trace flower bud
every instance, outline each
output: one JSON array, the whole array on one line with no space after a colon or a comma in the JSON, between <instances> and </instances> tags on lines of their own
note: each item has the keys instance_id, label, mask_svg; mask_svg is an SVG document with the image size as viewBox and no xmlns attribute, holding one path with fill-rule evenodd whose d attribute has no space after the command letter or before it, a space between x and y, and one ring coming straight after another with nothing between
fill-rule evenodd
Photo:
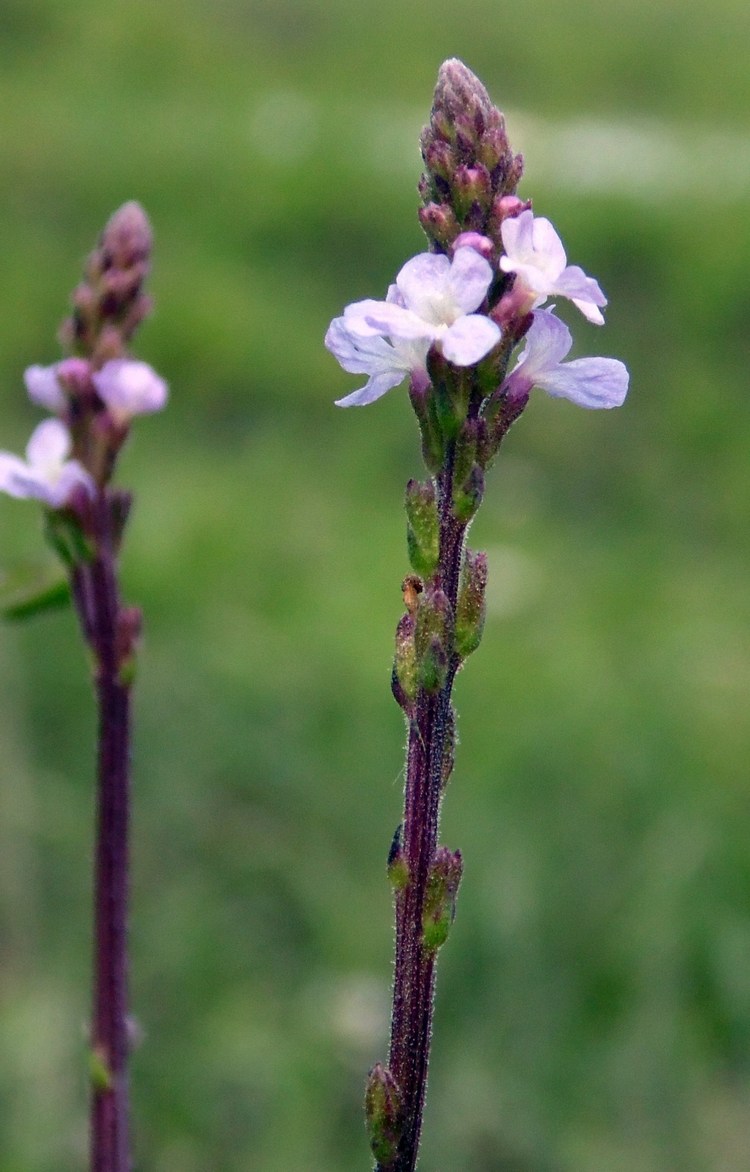
<instances>
[{"instance_id":1,"label":"flower bud","mask_svg":"<svg viewBox=\"0 0 750 1172\"><path fill-rule=\"evenodd\" d=\"M453 205L457 216L460 222L465 221L475 206L485 212L489 206L492 196L491 182L489 173L483 165L479 164L471 167L459 166L456 170L452 186L453 196Z\"/></svg>"},{"instance_id":2,"label":"flower bud","mask_svg":"<svg viewBox=\"0 0 750 1172\"><path fill-rule=\"evenodd\" d=\"M439 558L439 519L434 485L432 481L421 483L413 479L407 483L405 503L407 518L407 541L410 562L416 573L424 578L430 578L436 569Z\"/></svg>"},{"instance_id":3,"label":"flower bud","mask_svg":"<svg viewBox=\"0 0 750 1172\"><path fill-rule=\"evenodd\" d=\"M487 557L485 553L472 551L467 548L464 555L456 613L455 634L455 647L457 653L463 660L478 647L483 633L486 611Z\"/></svg>"},{"instance_id":4,"label":"flower bud","mask_svg":"<svg viewBox=\"0 0 750 1172\"><path fill-rule=\"evenodd\" d=\"M112 214L103 231L101 241L101 248L104 254L104 262L107 268L112 267L118 270L125 270L148 261L151 252L153 237L149 220L142 206L136 201L128 201Z\"/></svg>"},{"instance_id":5,"label":"flower bud","mask_svg":"<svg viewBox=\"0 0 750 1172\"><path fill-rule=\"evenodd\" d=\"M429 472L435 474L441 469L444 456L444 442L436 407L435 396L428 380L411 378L409 388L410 401L417 418L420 430L423 460Z\"/></svg>"},{"instance_id":6,"label":"flower bud","mask_svg":"<svg viewBox=\"0 0 750 1172\"><path fill-rule=\"evenodd\" d=\"M377 1063L368 1074L365 1097L365 1120L371 1149L375 1158L379 1164L387 1166L394 1161L403 1131L404 1123L401 1091L390 1070L381 1063Z\"/></svg>"},{"instance_id":7,"label":"flower bud","mask_svg":"<svg viewBox=\"0 0 750 1172\"><path fill-rule=\"evenodd\" d=\"M417 611L414 641L416 653L418 684L428 693L438 693L446 682L452 639L453 616L450 601L440 587L427 588L421 597Z\"/></svg>"},{"instance_id":8,"label":"flower bud","mask_svg":"<svg viewBox=\"0 0 750 1172\"><path fill-rule=\"evenodd\" d=\"M456 899L463 868L462 856L460 851L451 852L447 847L438 847L429 872L422 914L422 935L425 949L432 952L437 950L446 940L455 916Z\"/></svg>"},{"instance_id":9,"label":"flower bud","mask_svg":"<svg viewBox=\"0 0 750 1172\"><path fill-rule=\"evenodd\" d=\"M436 202L428 202L425 206L419 209L418 214L421 225L429 239L442 248L447 249L460 231L460 225L455 213L448 204L440 204Z\"/></svg>"},{"instance_id":10,"label":"flower bud","mask_svg":"<svg viewBox=\"0 0 750 1172\"><path fill-rule=\"evenodd\" d=\"M522 158L514 155L508 142L503 115L492 103L484 86L462 62L454 59L444 62L439 72L429 125L422 132L421 147L426 169L418 189L425 206L419 217L428 237L444 249L455 238L456 232L450 233L446 230L446 212L450 211L462 225L489 235L497 246L501 244L498 225L491 225L493 203L502 196L514 194L522 171Z\"/></svg>"},{"instance_id":11,"label":"flower bud","mask_svg":"<svg viewBox=\"0 0 750 1172\"><path fill-rule=\"evenodd\" d=\"M402 824L399 824L394 834L388 855L387 872L392 886L396 892L403 890L409 884L409 871L406 856L402 846Z\"/></svg>"},{"instance_id":12,"label":"flower bud","mask_svg":"<svg viewBox=\"0 0 750 1172\"><path fill-rule=\"evenodd\" d=\"M452 502L452 510L455 517L463 523L468 523L475 515L483 499L485 479L482 466L475 462L471 468L467 477L462 484L454 487Z\"/></svg>"},{"instance_id":13,"label":"flower bud","mask_svg":"<svg viewBox=\"0 0 750 1172\"><path fill-rule=\"evenodd\" d=\"M413 705L416 696L418 684L418 670L414 638L415 620L412 614L406 613L400 620L396 630L395 653L392 676L392 689L394 697L401 708L408 713Z\"/></svg>"}]
</instances>

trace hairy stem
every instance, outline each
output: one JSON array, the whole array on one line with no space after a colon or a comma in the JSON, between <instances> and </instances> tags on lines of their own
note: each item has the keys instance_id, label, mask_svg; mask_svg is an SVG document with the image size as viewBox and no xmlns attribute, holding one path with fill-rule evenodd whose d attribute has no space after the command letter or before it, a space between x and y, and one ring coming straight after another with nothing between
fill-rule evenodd
<instances>
[{"instance_id":1,"label":"hairy stem","mask_svg":"<svg viewBox=\"0 0 750 1172\"><path fill-rule=\"evenodd\" d=\"M96 840L94 870L94 970L91 1039L92 1061L92 1087L90 1135L91 1172L131 1172L129 1155L127 949L130 706L129 685L121 678L120 607L115 558L111 545L107 500L102 494L96 505L96 554L91 561L77 567L73 575L73 593L82 629L94 656L95 688L98 706L98 750L96 804Z\"/></svg>"},{"instance_id":2,"label":"hairy stem","mask_svg":"<svg viewBox=\"0 0 750 1172\"><path fill-rule=\"evenodd\" d=\"M437 847L446 737L450 728L451 694L458 661L454 655L443 689L433 695L420 688L408 738L402 845L410 881L396 896L396 944L389 1067L399 1087L405 1124L394 1163L377 1166L377 1172L413 1172L417 1160L428 1069L434 997L436 950L425 948L423 940L423 912L430 869ZM445 468L437 478L440 525L440 558L434 581L443 589L455 613L458 592L462 552L466 526L451 513L453 451L449 449Z\"/></svg>"}]
</instances>

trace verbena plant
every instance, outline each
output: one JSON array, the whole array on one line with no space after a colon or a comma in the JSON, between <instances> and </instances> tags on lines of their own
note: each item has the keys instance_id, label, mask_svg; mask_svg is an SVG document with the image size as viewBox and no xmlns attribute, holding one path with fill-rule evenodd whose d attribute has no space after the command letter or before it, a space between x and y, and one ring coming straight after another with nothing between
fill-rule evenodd
<instances>
[{"instance_id":1,"label":"verbena plant","mask_svg":"<svg viewBox=\"0 0 750 1172\"><path fill-rule=\"evenodd\" d=\"M455 717L451 697L456 674L480 642L484 623L487 559L467 546L465 537L485 494L485 476L512 424L522 415L534 386L590 409L621 405L629 384L625 366L613 358L587 358L563 362L572 345L571 333L548 302L550 298L570 300L591 324L602 325L606 299L597 282L567 262L563 244L549 220L535 216L530 201L516 195L524 164L509 146L504 119L477 78L458 60L449 60L440 69L430 121L422 135L421 221L430 249L405 263L384 301L364 300L350 305L329 327L325 343L346 371L369 376L364 386L339 401L341 407L369 405L408 377L410 401L417 418L427 479L406 484L407 545L412 572L402 582L405 612L397 625L392 687L407 722L404 815L392 843L387 865L395 901L395 957L389 1057L370 1071L365 1098L366 1122L378 1172L411 1172L417 1162L429 1060L437 956L453 921L463 866L461 852L439 844L440 804L454 765Z\"/></svg>"},{"instance_id":2,"label":"verbena plant","mask_svg":"<svg viewBox=\"0 0 750 1172\"><path fill-rule=\"evenodd\" d=\"M129 1044L127 939L131 721L130 698L141 619L140 610L122 604L118 579L118 560L132 501L131 494L111 485L116 462L135 415L161 410L167 399L167 385L147 364L128 357L129 341L151 307L142 287L150 265L152 232L142 207L132 201L113 214L87 264L84 280L74 291L72 313L60 329L60 340L68 356L51 366L30 366L25 373L26 388L32 401L52 414L35 428L23 458L0 452L0 489L15 497L39 499L44 508L46 534L65 566L65 581L15 600L5 613L26 616L71 595L84 640L90 651L98 715L94 884L94 980L90 1043L91 1095L91 1172L130 1172L128 1069Z\"/></svg>"}]
</instances>

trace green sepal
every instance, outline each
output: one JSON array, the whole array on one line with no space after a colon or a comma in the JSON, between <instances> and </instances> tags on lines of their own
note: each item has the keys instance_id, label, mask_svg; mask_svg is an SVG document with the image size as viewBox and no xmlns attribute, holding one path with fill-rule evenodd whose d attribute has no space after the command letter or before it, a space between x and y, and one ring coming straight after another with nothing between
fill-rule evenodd
<instances>
[{"instance_id":1,"label":"green sepal","mask_svg":"<svg viewBox=\"0 0 750 1172\"><path fill-rule=\"evenodd\" d=\"M391 1071L381 1063L377 1063L369 1073L365 1092L365 1119L371 1150L378 1163L386 1167L392 1163L396 1157L404 1126L404 1116L401 1091Z\"/></svg>"},{"instance_id":2,"label":"green sepal","mask_svg":"<svg viewBox=\"0 0 750 1172\"><path fill-rule=\"evenodd\" d=\"M10 574L4 576L0 585L0 615L8 621L21 621L47 611L64 607L70 603L70 588L68 580L58 566L17 566Z\"/></svg>"},{"instance_id":3,"label":"green sepal","mask_svg":"<svg viewBox=\"0 0 750 1172\"><path fill-rule=\"evenodd\" d=\"M405 506L407 517L407 540L410 563L417 574L424 578L431 578L439 562L439 518L434 483L430 481L421 483L413 479L406 485Z\"/></svg>"},{"instance_id":4,"label":"green sepal","mask_svg":"<svg viewBox=\"0 0 750 1172\"><path fill-rule=\"evenodd\" d=\"M464 659L477 649L481 641L486 615L487 558L485 553L472 551L467 548L464 555L456 613L455 632L455 648L459 656Z\"/></svg>"},{"instance_id":5,"label":"green sepal","mask_svg":"<svg viewBox=\"0 0 750 1172\"><path fill-rule=\"evenodd\" d=\"M433 389L429 384L425 385L412 378L409 390L410 400L419 424L423 459L428 471L436 475L444 465L445 445L436 406L436 399Z\"/></svg>"}]
</instances>

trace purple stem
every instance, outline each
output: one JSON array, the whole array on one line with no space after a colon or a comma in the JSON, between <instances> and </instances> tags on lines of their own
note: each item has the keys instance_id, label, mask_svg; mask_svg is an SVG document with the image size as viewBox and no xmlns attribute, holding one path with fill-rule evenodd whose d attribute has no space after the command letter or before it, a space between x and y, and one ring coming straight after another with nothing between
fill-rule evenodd
<instances>
[{"instance_id":1,"label":"purple stem","mask_svg":"<svg viewBox=\"0 0 750 1172\"><path fill-rule=\"evenodd\" d=\"M454 656L444 687L435 695L420 689L408 739L402 846L411 880L396 896L396 944L389 1068L399 1086L405 1126L394 1163L377 1165L376 1172L413 1172L417 1162L428 1069L434 998L436 951L424 948L422 916L430 868L437 847L445 745L450 716L452 687L459 660ZM440 526L440 558L436 576L455 613L466 525L452 516L452 451L437 479Z\"/></svg>"},{"instance_id":2,"label":"purple stem","mask_svg":"<svg viewBox=\"0 0 750 1172\"><path fill-rule=\"evenodd\" d=\"M95 504L96 554L92 560L78 566L73 573L73 594L82 629L95 657L95 685L98 707L98 743L94 888L94 978L91 1038L92 1058L92 1089L90 1131L91 1172L130 1172L129 1142L127 952L130 693L128 681L121 678L120 605L115 556L111 543L108 501L102 493Z\"/></svg>"}]
</instances>

